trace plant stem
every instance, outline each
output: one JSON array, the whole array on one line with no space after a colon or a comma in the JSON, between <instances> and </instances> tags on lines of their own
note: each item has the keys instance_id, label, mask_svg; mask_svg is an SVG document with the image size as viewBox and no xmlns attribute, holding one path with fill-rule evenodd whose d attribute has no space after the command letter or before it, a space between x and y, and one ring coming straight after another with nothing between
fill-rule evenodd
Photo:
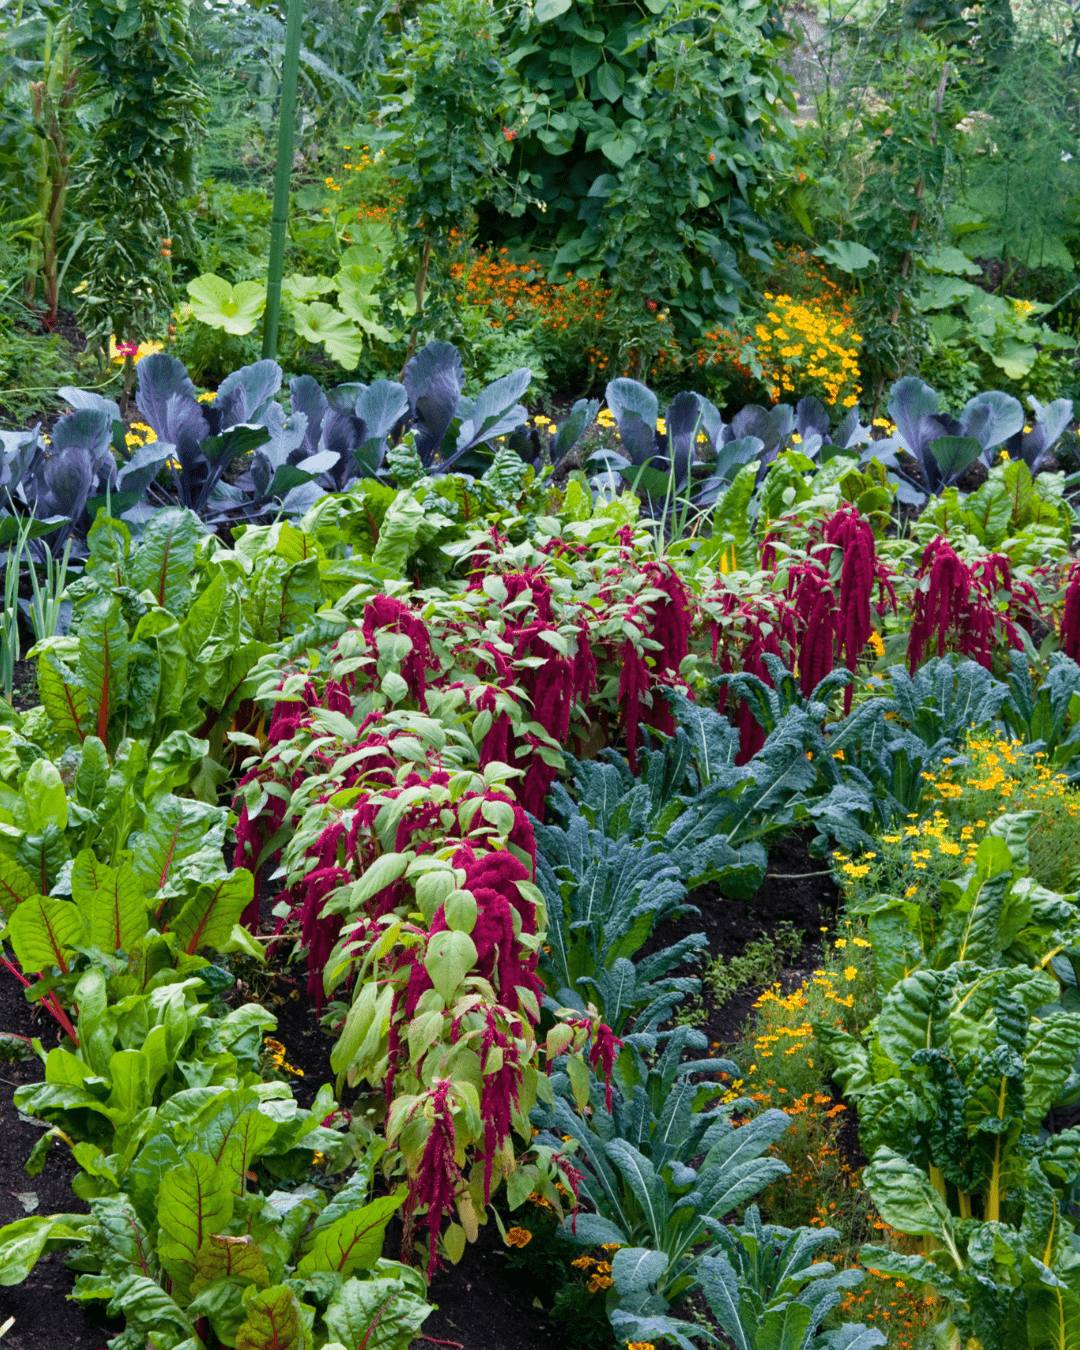
<instances>
[{"instance_id":1,"label":"plant stem","mask_svg":"<svg viewBox=\"0 0 1080 1350\"><path fill-rule=\"evenodd\" d=\"M279 107L279 124L268 272L266 306L263 322L262 355L264 359L276 357L277 351L281 285L288 220L289 192L292 163L296 96L304 0L289 0L287 13L286 36Z\"/></svg>"}]
</instances>

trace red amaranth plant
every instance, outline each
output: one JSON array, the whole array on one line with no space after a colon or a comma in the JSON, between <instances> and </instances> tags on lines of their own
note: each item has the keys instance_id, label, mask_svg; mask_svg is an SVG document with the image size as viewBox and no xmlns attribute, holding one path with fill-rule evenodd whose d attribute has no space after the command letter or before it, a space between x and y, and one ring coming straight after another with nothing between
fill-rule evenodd
<instances>
[{"instance_id":1,"label":"red amaranth plant","mask_svg":"<svg viewBox=\"0 0 1080 1350\"><path fill-rule=\"evenodd\" d=\"M630 769L635 773L640 739L640 727L643 722L663 734L672 735L674 731L673 715L668 704L658 693L660 686L675 684L682 661L688 653L692 621L687 588L670 564L648 563L644 568L650 588L661 593L658 597L646 599L630 607L623 622L638 624L649 640L657 644L659 650L641 651L636 643L628 638L621 645L620 653L622 666L618 694ZM651 695L651 708L646 701Z\"/></svg>"},{"instance_id":2,"label":"red amaranth plant","mask_svg":"<svg viewBox=\"0 0 1080 1350\"><path fill-rule=\"evenodd\" d=\"M883 614L887 603L895 613L897 601L890 574L884 563L877 557L875 536L871 525L854 506L849 505L842 508L825 522L823 534L824 542L841 551L839 612L836 622L837 650L844 664L852 673L874 629L872 602L874 587L878 587L878 611ZM845 713L850 712L853 689L850 684L845 692Z\"/></svg>"},{"instance_id":3,"label":"red amaranth plant","mask_svg":"<svg viewBox=\"0 0 1080 1350\"><path fill-rule=\"evenodd\" d=\"M735 591L726 590L720 597L720 610L727 622L722 624L714 619L711 624L713 662L726 674L743 671L756 676L771 686L771 676L762 658L767 654L775 655L789 666L793 666L798 637L795 611L783 597L739 597ZM735 712L735 721L740 737L739 765L748 762L765 742L765 731L754 718L747 701L739 698ZM727 697L727 687L720 689L718 708L723 712Z\"/></svg>"},{"instance_id":4,"label":"red amaranth plant","mask_svg":"<svg viewBox=\"0 0 1080 1350\"><path fill-rule=\"evenodd\" d=\"M1063 613L1060 628L1060 649L1068 657L1074 661L1080 662L1080 564L1074 564L1068 576Z\"/></svg>"},{"instance_id":5,"label":"red amaranth plant","mask_svg":"<svg viewBox=\"0 0 1080 1350\"><path fill-rule=\"evenodd\" d=\"M912 625L908 648L909 665L913 674L924 657L926 647L937 638L937 655L942 656L950 640L962 654L991 669L993 649L1003 638L1010 648L1022 646L1016 622L1024 622L1021 605L1036 613L1042 612L1038 596L1029 582L1014 580L1008 558L1002 554L989 554L970 566L962 561L944 536L938 536L926 547L916 578ZM1008 596L1004 612L997 605L999 590Z\"/></svg>"}]
</instances>

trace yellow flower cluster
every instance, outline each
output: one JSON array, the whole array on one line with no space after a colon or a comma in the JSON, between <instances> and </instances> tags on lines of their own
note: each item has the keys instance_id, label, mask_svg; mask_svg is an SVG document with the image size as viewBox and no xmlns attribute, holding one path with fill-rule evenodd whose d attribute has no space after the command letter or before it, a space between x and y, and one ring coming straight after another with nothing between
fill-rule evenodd
<instances>
[{"instance_id":1,"label":"yellow flower cluster","mask_svg":"<svg viewBox=\"0 0 1080 1350\"><path fill-rule=\"evenodd\" d=\"M372 166L375 161L370 155L368 145L361 146L361 154L357 163L344 163L343 167L347 170L361 172ZM349 150L353 148L349 145L343 145L343 149ZM380 157L376 155L376 160Z\"/></svg>"},{"instance_id":2,"label":"yellow flower cluster","mask_svg":"<svg viewBox=\"0 0 1080 1350\"><path fill-rule=\"evenodd\" d=\"M591 1272L587 1286L589 1293L597 1293L612 1286L611 1267L610 1261L604 1261L589 1255L585 1255L572 1261L570 1265L583 1272ZM617 1244L608 1244L604 1246L605 1251L618 1249Z\"/></svg>"},{"instance_id":3,"label":"yellow flower cluster","mask_svg":"<svg viewBox=\"0 0 1080 1350\"><path fill-rule=\"evenodd\" d=\"M129 449L135 449L147 444L155 442L158 438L152 427L145 423L136 421L132 423L125 435L125 443Z\"/></svg>"},{"instance_id":4,"label":"yellow flower cluster","mask_svg":"<svg viewBox=\"0 0 1080 1350\"><path fill-rule=\"evenodd\" d=\"M996 813L1015 810L1033 804L1036 797L1042 802L1067 799L1069 785L1066 776L1039 762L1044 758L1043 752L1026 753L1020 741L1007 739L999 734L971 738L966 745L969 772L960 777L961 766L946 760L944 773L922 775L940 799L949 802L973 794L979 808ZM1069 800L1065 809L1074 816L1080 808L1080 804ZM991 802L979 802L977 794L991 794Z\"/></svg>"},{"instance_id":5,"label":"yellow flower cluster","mask_svg":"<svg viewBox=\"0 0 1080 1350\"><path fill-rule=\"evenodd\" d=\"M805 389L808 381L816 383L825 403L850 407L856 405L860 393L858 355L861 336L854 332L851 318L842 308L821 299L797 300L788 295L765 292L765 299L772 303L764 322L756 325L757 351L771 396L776 399L787 393Z\"/></svg>"},{"instance_id":6,"label":"yellow flower cluster","mask_svg":"<svg viewBox=\"0 0 1080 1350\"><path fill-rule=\"evenodd\" d=\"M109 359L117 364L123 364L128 354L132 355L135 365L145 356L157 353L163 350L162 342L148 341L137 345L131 344L117 344L115 336L110 336L109 343Z\"/></svg>"},{"instance_id":7,"label":"yellow flower cluster","mask_svg":"<svg viewBox=\"0 0 1080 1350\"><path fill-rule=\"evenodd\" d=\"M286 1048L279 1040L269 1037L264 1037L264 1053L271 1069L300 1077L304 1076L303 1070L291 1066L286 1059Z\"/></svg>"}]
</instances>

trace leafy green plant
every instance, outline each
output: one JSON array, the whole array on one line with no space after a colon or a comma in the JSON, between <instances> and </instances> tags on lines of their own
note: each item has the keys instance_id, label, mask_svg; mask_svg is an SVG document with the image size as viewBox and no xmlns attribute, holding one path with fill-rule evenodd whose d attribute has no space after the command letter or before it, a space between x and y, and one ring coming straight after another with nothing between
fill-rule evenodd
<instances>
[{"instance_id":1,"label":"leafy green plant","mask_svg":"<svg viewBox=\"0 0 1080 1350\"><path fill-rule=\"evenodd\" d=\"M192 165L204 122L205 99L193 75L187 10L175 0L126 6L122 0L80 0L71 13L73 58L97 75L92 93L102 98L104 116L96 129L93 151L80 164L77 186L81 213L97 225L94 239L84 247L84 276L79 290L81 324L93 342L104 350L110 336L136 343L164 328L172 309L172 283L167 261L170 240L190 232L190 221L182 202L193 187Z\"/></svg>"},{"instance_id":2,"label":"leafy green plant","mask_svg":"<svg viewBox=\"0 0 1080 1350\"><path fill-rule=\"evenodd\" d=\"M1058 1181L1075 1179L1075 1139L1062 1139L1048 1148L1044 1164L1033 1160L1017 1176L1016 1219L1012 1222L957 1221L922 1171L888 1148L880 1149L864 1172L864 1179L885 1222L898 1231L924 1237L930 1255L906 1255L882 1246L863 1246L859 1258L884 1273L927 1285L950 1305L944 1332L976 1337L985 1350L1008 1350L1015 1346L1067 1348L1080 1306L1072 1287L1075 1265L1071 1227L1062 1214L1059 1198L1046 1173Z\"/></svg>"},{"instance_id":3,"label":"leafy green plant","mask_svg":"<svg viewBox=\"0 0 1080 1350\"><path fill-rule=\"evenodd\" d=\"M179 954L176 937L153 934L131 944L129 959L104 960L84 971L75 986L77 1039L70 1049L59 1046L47 1052L44 1081L19 1088L19 1106L58 1131L42 1137L34 1166L61 1136L93 1146L86 1156L122 1154L133 1138L140 1142L143 1129L173 1097L193 1089L213 1098L224 1085L249 1086L260 1081L259 1066L265 1033L276 1026L276 1019L257 1004L247 1004L216 1017L210 1011L212 968L208 961ZM107 1193L111 1167L103 1171L91 1170L77 1185L84 1198Z\"/></svg>"},{"instance_id":4,"label":"leafy green plant","mask_svg":"<svg viewBox=\"0 0 1080 1350\"><path fill-rule=\"evenodd\" d=\"M651 1305L658 1312L687 1294L695 1284L712 1225L788 1170L785 1164L765 1152L789 1126L783 1111L767 1111L736 1127L731 1116L754 1108L745 1098L715 1106L715 1098L726 1091L721 1084L694 1081L695 1075L737 1072L726 1060L683 1060L684 1053L706 1048L704 1034L682 1026L669 1032L641 1034L623 1048L612 1077L610 1098L601 1083L590 1086L588 1074L557 1072L553 1077L555 1103L534 1109L534 1119L541 1128L540 1142L557 1147L561 1135L576 1142L575 1162L584 1164L581 1194L595 1210L564 1226L565 1239L581 1245L618 1244L628 1250L619 1260L635 1268L624 1281L613 1260L613 1280L626 1308L639 1311L652 1285L658 1298Z\"/></svg>"},{"instance_id":5,"label":"leafy green plant","mask_svg":"<svg viewBox=\"0 0 1080 1350\"><path fill-rule=\"evenodd\" d=\"M334 277L293 275L282 279L282 294L286 301L285 312L291 317L297 335L309 343L321 343L330 357L345 370L353 370L358 363L365 334L382 342L395 342L400 334L395 335L378 321L381 303L375 289L382 277L384 262L373 250L356 242L342 254L340 268ZM203 274L186 283L194 316L199 322L237 336L248 334L257 324L265 307L265 284L254 280L239 281L234 287L215 274ZM317 298L331 291L338 292L337 308Z\"/></svg>"},{"instance_id":6,"label":"leafy green plant","mask_svg":"<svg viewBox=\"0 0 1080 1350\"><path fill-rule=\"evenodd\" d=\"M864 1044L822 1023L814 1025L815 1037L828 1048L837 1080L860 1107L860 1141L869 1154L885 1146L923 1167L942 1198L950 1198L961 1218L978 1215L991 1224L1006 1218L1035 1146L1035 1132L1049 1108L1073 1087L1073 1066L1080 1048L1080 1017L1056 1004L1060 985L1045 969L1055 952L1068 945L1077 922L1075 905L1017 876L1018 865L1006 839L1027 824L1023 817L1004 817L978 847L973 868L959 881L943 883L940 909L883 896L866 905L882 1009Z\"/></svg>"},{"instance_id":7,"label":"leafy green plant","mask_svg":"<svg viewBox=\"0 0 1080 1350\"><path fill-rule=\"evenodd\" d=\"M769 175L787 165L784 127L776 108L787 97L786 78L773 60L765 10L736 11L723 4L692 8L668 4L643 13L619 6L612 9L572 0L552 0L535 8L507 44L510 69L503 78L510 168L527 187L528 201L510 207L515 214L525 209L537 234L556 248L551 277L570 271L584 280L606 272L631 309L645 311L645 300L666 301L691 329L737 309L739 293L746 288L732 237L753 257L768 259L769 230L762 217ZM732 80L753 82L750 102L731 99ZM571 160L578 168L570 180L565 169ZM760 141L751 126L768 127Z\"/></svg>"},{"instance_id":8,"label":"leafy green plant","mask_svg":"<svg viewBox=\"0 0 1080 1350\"><path fill-rule=\"evenodd\" d=\"M703 1258L700 1269L701 1289L720 1328L739 1350L754 1350L769 1345L798 1344L808 1350L846 1350L887 1344L881 1331L848 1322L833 1330L823 1331L820 1326L839 1304L842 1291L856 1287L864 1278L862 1270L850 1269L837 1272L831 1263L813 1261L814 1253L823 1243L838 1240L839 1234L830 1228L792 1230L761 1222L757 1205L750 1205L741 1225L710 1224L710 1230L718 1240L716 1252ZM667 1317L629 1315L621 1311L612 1316L613 1327L623 1336L670 1336L678 1346L689 1346L689 1337L709 1334Z\"/></svg>"},{"instance_id":9,"label":"leafy green plant","mask_svg":"<svg viewBox=\"0 0 1080 1350\"><path fill-rule=\"evenodd\" d=\"M127 1341L152 1339L164 1349L206 1343L211 1334L222 1343L253 1347L312 1346L406 1350L429 1311L423 1278L409 1268L380 1258L386 1226L403 1201L403 1191L370 1199L372 1160L366 1158L344 1186L331 1195L306 1181L315 1149L328 1152L337 1171L356 1154L345 1137L319 1123L335 1103L325 1088L310 1111L297 1109L285 1087L269 1084L242 1086L234 1081L223 1088L187 1087L157 1107L144 1108L117 1137L113 1153L81 1140L72 1147L81 1168L74 1185L91 1206L88 1216L35 1216L0 1230L0 1265L6 1284L25 1277L45 1246L77 1244L70 1262L80 1271L73 1296L83 1302L107 1302L109 1315L125 1317ZM248 1173L259 1177L259 1189L249 1190ZM266 1190L280 1179L286 1188Z\"/></svg>"}]
</instances>

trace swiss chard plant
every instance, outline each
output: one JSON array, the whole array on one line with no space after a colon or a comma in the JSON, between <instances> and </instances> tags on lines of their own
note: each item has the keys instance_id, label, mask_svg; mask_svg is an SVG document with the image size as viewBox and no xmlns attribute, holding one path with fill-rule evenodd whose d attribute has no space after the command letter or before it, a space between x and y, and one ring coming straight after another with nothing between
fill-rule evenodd
<instances>
[{"instance_id":1,"label":"swiss chard plant","mask_svg":"<svg viewBox=\"0 0 1080 1350\"><path fill-rule=\"evenodd\" d=\"M866 1245L859 1258L886 1275L926 1285L949 1306L941 1332L954 1338L974 1337L985 1350L1068 1348L1080 1312L1080 1301L1074 1291L1077 1271L1076 1238L1049 1174L1059 1185L1076 1182L1076 1139L1060 1137L1049 1144L1042 1159L1017 1166L1010 1221L959 1220L923 1172L904 1157L883 1146L863 1173L865 1182L884 1221L899 1232L924 1238L927 1255L906 1255L884 1246Z\"/></svg>"},{"instance_id":2,"label":"swiss chard plant","mask_svg":"<svg viewBox=\"0 0 1080 1350\"><path fill-rule=\"evenodd\" d=\"M882 896L869 903L876 978L883 994L882 1012L866 1032L865 1043L826 1024L814 1027L835 1065L834 1074L848 1096L860 1103L860 1140L869 1156L885 1147L919 1165L961 1219L977 1217L991 1223L1005 1221L1019 1203L1028 1161L1039 1156L1035 1137L1049 1108L1075 1095L1075 1065L1080 1049L1080 1015L1061 1006L1059 980L1045 968L1059 951L1075 947L1080 921L1074 904L1016 875L1021 868L1003 836L1009 817L980 844L974 865L960 881L944 884L940 909Z\"/></svg>"},{"instance_id":3,"label":"swiss chard plant","mask_svg":"<svg viewBox=\"0 0 1080 1350\"><path fill-rule=\"evenodd\" d=\"M387 1225L404 1200L403 1190L372 1197L373 1156L365 1156L345 1185L327 1195L324 1168L338 1173L357 1156L356 1142L319 1122L334 1112L333 1095L324 1087L310 1111L297 1108L284 1084L187 1086L157 1106L145 1105L112 1139L109 1153L91 1142L75 1142L76 1190L89 1204L89 1214L31 1217L0 1230L0 1269L7 1284L26 1277L42 1251L64 1245L77 1275L73 1297L83 1303L104 1303L109 1316L125 1318L126 1330L110 1344L117 1348L152 1343L166 1350L217 1344L265 1350L304 1346L406 1350L429 1312L423 1278L411 1269L380 1257ZM323 1157L323 1173L311 1169Z\"/></svg>"}]
</instances>

